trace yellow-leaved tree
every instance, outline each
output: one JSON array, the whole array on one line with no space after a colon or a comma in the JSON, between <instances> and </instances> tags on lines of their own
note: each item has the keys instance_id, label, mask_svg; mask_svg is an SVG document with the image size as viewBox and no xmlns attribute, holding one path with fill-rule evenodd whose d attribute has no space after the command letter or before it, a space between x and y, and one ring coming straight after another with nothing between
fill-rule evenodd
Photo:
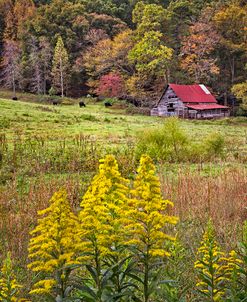
<instances>
[{"instance_id":1,"label":"yellow-leaved tree","mask_svg":"<svg viewBox=\"0 0 247 302\"><path fill-rule=\"evenodd\" d=\"M9 253L4 261L3 266L0 273L0 301L7 302L11 302L20 301L19 299L18 301L19 290L21 287L19 283L18 283L14 274L11 258L10 253Z\"/></svg>"},{"instance_id":2,"label":"yellow-leaved tree","mask_svg":"<svg viewBox=\"0 0 247 302\"><path fill-rule=\"evenodd\" d=\"M118 169L118 165L114 156L109 155L100 161L99 171L93 179L89 188L83 197L81 204L81 209L79 216L81 231L80 235L81 241L82 251L85 251L85 246L87 246L87 254L90 258L86 266L90 275L90 282L85 282L88 290L83 292L87 295L91 295L92 301L103 301L103 295L105 298L109 290L109 278L113 278L111 266L118 263L125 257L127 257L126 252L123 248L123 233L121 221L124 206L127 202L128 189L127 185L128 181L122 177ZM115 295L117 291L121 291L121 288L114 288L114 285L109 297ZM84 259L85 252L81 254ZM84 261L79 258L78 259L82 263ZM116 282L120 287L120 283ZM117 271L115 277L117 278Z\"/></svg>"},{"instance_id":3,"label":"yellow-leaved tree","mask_svg":"<svg viewBox=\"0 0 247 302\"><path fill-rule=\"evenodd\" d=\"M159 280L158 274L162 269L163 260L170 255L169 250L169 244L175 240L173 236L168 234L168 228L177 223L178 218L167 214L167 206L174 206L171 201L163 199L160 187L160 182L155 173L155 167L150 157L144 155L141 158L139 167L137 171L138 173L134 182L133 188L131 191L131 196L125 209L125 216L124 220L125 228L125 235L127 235L127 239L126 243L130 248L136 261L139 265L138 267L140 274L137 280L140 280L141 294L141 301L147 302L151 300L153 295L157 288Z\"/></svg>"},{"instance_id":4,"label":"yellow-leaved tree","mask_svg":"<svg viewBox=\"0 0 247 302\"><path fill-rule=\"evenodd\" d=\"M38 272L40 279L34 284L30 294L47 295L59 300L61 300L70 294L70 281L71 265L77 264L76 257L76 248L79 238L78 234L79 226L77 218L72 211L67 196L66 191L62 189L54 194L50 201L50 206L44 210L38 212L40 218L36 227L31 233L32 237L29 246L29 256L31 263L27 266L34 272Z\"/></svg>"}]
</instances>

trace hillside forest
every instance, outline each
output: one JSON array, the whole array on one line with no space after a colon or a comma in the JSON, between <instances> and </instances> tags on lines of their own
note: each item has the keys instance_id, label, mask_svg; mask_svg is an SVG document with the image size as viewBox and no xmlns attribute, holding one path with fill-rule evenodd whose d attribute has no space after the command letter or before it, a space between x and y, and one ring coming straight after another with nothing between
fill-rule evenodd
<instances>
[{"instance_id":1,"label":"hillside forest","mask_svg":"<svg viewBox=\"0 0 247 302\"><path fill-rule=\"evenodd\" d=\"M72 1L56 0L49 1L17 0L0 0L0 28L1 86L13 89L14 95L16 90L38 94L69 96L97 95L122 98L141 106L149 105L158 98L167 83L176 83L183 84L202 83L210 87L221 101L231 105L233 94L242 102L242 112L246 107L246 90L247 12L246 1L242 0L139 0L76 0Z\"/></svg>"}]
</instances>

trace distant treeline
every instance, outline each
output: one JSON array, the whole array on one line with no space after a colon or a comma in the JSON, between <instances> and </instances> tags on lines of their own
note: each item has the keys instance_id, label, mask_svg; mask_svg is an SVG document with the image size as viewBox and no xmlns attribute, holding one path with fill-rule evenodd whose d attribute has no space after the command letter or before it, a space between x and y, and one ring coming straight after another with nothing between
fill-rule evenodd
<instances>
[{"instance_id":1,"label":"distant treeline","mask_svg":"<svg viewBox=\"0 0 247 302\"><path fill-rule=\"evenodd\" d=\"M112 97L130 97L141 100L155 100L168 82L188 84L195 83L203 83L211 87L218 96L226 96L233 93L242 100L245 110L247 101L246 63L247 55L247 1L233 0L154 0L147 1L130 0L58 0L44 1L22 0L0 0L0 25L1 85L16 90L45 94L80 96L88 93Z\"/></svg>"}]
</instances>

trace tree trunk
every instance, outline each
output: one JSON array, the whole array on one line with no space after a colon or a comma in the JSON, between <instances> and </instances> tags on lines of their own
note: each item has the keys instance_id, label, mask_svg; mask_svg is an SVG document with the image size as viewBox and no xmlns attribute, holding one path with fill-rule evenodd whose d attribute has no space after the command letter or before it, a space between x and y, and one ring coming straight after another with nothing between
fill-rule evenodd
<instances>
[{"instance_id":1,"label":"tree trunk","mask_svg":"<svg viewBox=\"0 0 247 302\"><path fill-rule=\"evenodd\" d=\"M63 67L62 58L60 58L60 77L61 91L61 96L63 99L64 95L64 90L63 75Z\"/></svg>"},{"instance_id":2,"label":"tree trunk","mask_svg":"<svg viewBox=\"0 0 247 302\"><path fill-rule=\"evenodd\" d=\"M13 70L12 68L12 81L13 93L13 97L16 97L16 92L15 77L15 71L13 66L12 65Z\"/></svg>"},{"instance_id":3,"label":"tree trunk","mask_svg":"<svg viewBox=\"0 0 247 302\"><path fill-rule=\"evenodd\" d=\"M44 66L44 71L43 71L44 73L43 78L44 76L43 81L43 94L46 95L46 66Z\"/></svg>"}]
</instances>

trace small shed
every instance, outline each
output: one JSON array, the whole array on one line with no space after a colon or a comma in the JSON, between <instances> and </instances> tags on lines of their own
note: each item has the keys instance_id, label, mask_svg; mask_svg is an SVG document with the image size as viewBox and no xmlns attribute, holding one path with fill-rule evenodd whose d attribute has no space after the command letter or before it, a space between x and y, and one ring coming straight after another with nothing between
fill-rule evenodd
<instances>
[{"instance_id":1,"label":"small shed","mask_svg":"<svg viewBox=\"0 0 247 302\"><path fill-rule=\"evenodd\" d=\"M185 118L204 119L216 118L225 117L230 115L230 109L229 107L217 104L217 101L206 86L202 85L186 85L168 84L164 92L158 102L151 110L151 116L177 116Z\"/></svg>"}]
</instances>

